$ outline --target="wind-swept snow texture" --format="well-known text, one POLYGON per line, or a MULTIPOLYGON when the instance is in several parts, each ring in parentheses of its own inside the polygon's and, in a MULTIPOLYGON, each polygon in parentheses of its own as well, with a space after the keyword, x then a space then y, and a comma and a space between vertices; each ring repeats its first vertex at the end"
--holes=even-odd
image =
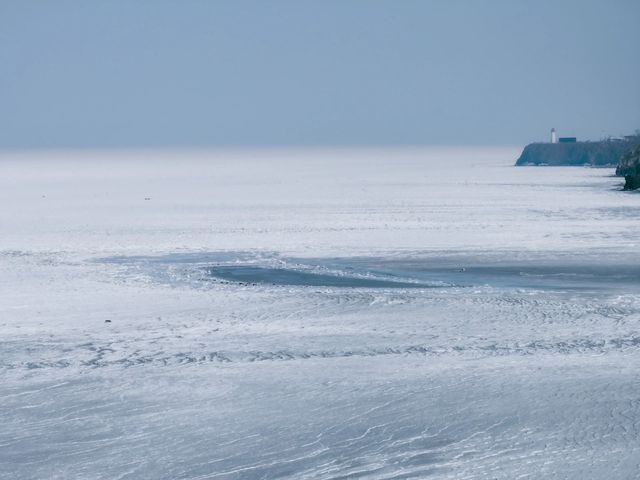
POLYGON ((0 479, 518 479, 636 479, 640 474, 640 196, 620 191, 621 183, 607 168, 511 168, 518 149, 431 149, 5 154, 0 158, 0 479))

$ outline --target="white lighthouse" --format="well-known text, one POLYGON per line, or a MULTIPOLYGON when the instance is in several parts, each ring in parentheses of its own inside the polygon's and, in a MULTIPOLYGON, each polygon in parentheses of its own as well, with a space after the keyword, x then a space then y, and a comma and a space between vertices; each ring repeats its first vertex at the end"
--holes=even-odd
POLYGON ((554 144, 558 142, 557 135, 555 128, 552 128, 551 131, 551 143, 554 144))

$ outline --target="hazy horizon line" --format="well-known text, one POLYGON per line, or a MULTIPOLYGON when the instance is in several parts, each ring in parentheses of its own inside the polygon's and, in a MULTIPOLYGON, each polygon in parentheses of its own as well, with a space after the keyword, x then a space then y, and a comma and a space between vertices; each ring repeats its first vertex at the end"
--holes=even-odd
POLYGON ((295 144, 263 145, 206 145, 200 146, 196 145, 182 146, 136 146, 82 147, 78 146, 64 147, 28 147, 6 148, 0 147, 0 156, 9 155, 63 153, 133 153, 156 152, 172 153, 187 152, 223 152, 260 151, 264 152, 291 151, 326 151, 401 150, 447 149, 470 150, 481 148, 494 148, 507 149, 524 148, 525 144, 445 144, 434 143, 430 144, 350 144, 320 145, 299 145, 295 144))

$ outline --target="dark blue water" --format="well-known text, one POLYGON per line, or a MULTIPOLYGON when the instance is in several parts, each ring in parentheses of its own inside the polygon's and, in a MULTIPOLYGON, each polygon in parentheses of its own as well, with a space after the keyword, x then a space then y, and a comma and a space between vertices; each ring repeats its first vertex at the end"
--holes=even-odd
POLYGON ((427 259, 416 259, 361 257, 360 258, 324 259, 322 264, 328 268, 343 268, 355 271, 365 271, 375 275, 394 276, 426 283, 440 282, 461 287, 488 286, 504 288, 529 288, 547 290, 603 290, 634 291, 640 290, 640 265, 632 262, 626 264, 599 262, 593 258, 578 259, 572 258, 565 262, 548 260, 518 262, 483 260, 462 257, 454 260, 433 258, 427 259))
POLYGON ((169 269, 176 273, 175 266, 193 267, 203 271, 208 278, 244 284, 259 284, 320 287, 355 288, 422 288, 487 286, 501 288, 527 288, 545 290, 640 292, 640 258, 634 262, 628 259, 612 258, 596 255, 587 256, 581 255, 541 256, 537 259, 511 259, 500 256, 447 255, 439 256, 431 254, 427 257, 353 257, 331 258, 284 258, 274 253, 228 252, 187 253, 142 257, 114 257, 99 260, 110 263, 127 264, 148 269, 156 274, 169 269))
POLYGON ((328 287, 373 288, 427 288, 433 286, 426 284, 381 279, 317 273, 311 273, 304 271, 291 269, 241 265, 208 267, 207 272, 213 277, 227 281, 251 284, 255 283, 277 285, 328 287))

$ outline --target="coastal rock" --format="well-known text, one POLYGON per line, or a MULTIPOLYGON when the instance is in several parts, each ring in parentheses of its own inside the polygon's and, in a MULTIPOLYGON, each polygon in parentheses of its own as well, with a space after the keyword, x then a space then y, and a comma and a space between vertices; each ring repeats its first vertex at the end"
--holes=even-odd
POLYGON ((640 188, 640 144, 632 150, 623 155, 616 170, 617 175, 625 177, 625 183, 624 190, 634 190, 640 188))
POLYGON ((516 163, 516 166, 535 165, 564 166, 616 166, 623 155, 634 147, 640 144, 640 136, 631 136, 624 139, 614 139, 592 142, 560 143, 533 143, 526 146, 516 163))

